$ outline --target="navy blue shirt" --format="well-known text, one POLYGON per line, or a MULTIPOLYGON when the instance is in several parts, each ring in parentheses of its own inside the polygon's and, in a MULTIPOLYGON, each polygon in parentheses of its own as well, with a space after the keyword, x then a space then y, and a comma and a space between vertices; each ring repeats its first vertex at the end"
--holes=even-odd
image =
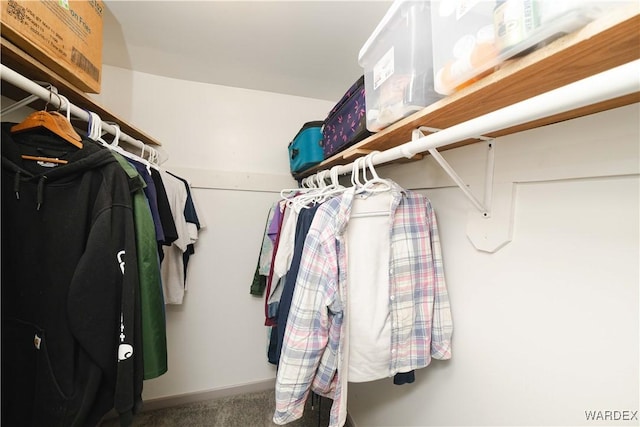
POLYGON ((290 268, 287 273, 278 309, 277 326, 273 328, 277 330, 277 342, 274 355, 270 350, 269 359, 270 362, 277 365, 280 357, 288 315, 290 308, 298 272, 300 265, 305 239, 319 205, 319 204, 310 208, 304 209, 299 213, 296 225, 296 229, 293 255, 290 268))
POLYGON ((144 191, 148 201, 153 219, 156 235, 156 241, 161 242, 165 240, 165 238, 158 208, 157 193, 155 184, 152 178, 149 170, 147 170, 146 166, 139 162, 127 158, 128 162, 135 167, 139 174, 144 180, 146 184, 144 191))

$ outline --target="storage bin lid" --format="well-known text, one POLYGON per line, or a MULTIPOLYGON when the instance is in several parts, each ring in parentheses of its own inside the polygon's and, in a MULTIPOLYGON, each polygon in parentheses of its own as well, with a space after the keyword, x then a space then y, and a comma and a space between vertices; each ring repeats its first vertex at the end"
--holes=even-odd
POLYGON ((367 40, 359 52, 358 59, 359 65, 363 66, 362 62, 364 58, 380 36, 380 34, 388 28, 391 21, 397 16, 395 15, 412 5, 419 4, 424 4, 429 7, 429 0, 395 0, 392 4, 369 38, 367 40))

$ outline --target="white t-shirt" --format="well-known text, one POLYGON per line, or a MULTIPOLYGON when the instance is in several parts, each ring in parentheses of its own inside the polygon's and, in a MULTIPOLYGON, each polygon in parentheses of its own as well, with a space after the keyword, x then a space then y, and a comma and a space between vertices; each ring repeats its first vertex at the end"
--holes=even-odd
POLYGON ((271 291, 268 300, 269 304, 279 301, 283 289, 283 285, 281 280, 287 273, 290 268, 291 262, 293 257, 293 253, 295 241, 295 234, 298 216, 298 210, 288 206, 285 210, 277 248, 273 264, 273 271, 271 291))
POLYGON ((163 246, 164 258, 161 264, 161 273, 165 304, 181 304, 184 296, 185 287, 183 254, 191 242, 190 232, 184 214, 184 210, 187 198, 187 192, 184 183, 161 169, 160 173, 166 192, 172 214, 175 224, 178 236, 177 240, 173 242, 171 246, 163 246))
POLYGON ((389 377, 391 332, 389 302, 389 264, 383 260, 390 260, 390 231, 392 193, 383 192, 366 197, 354 196, 350 218, 345 234, 348 265, 347 272, 349 305, 345 315, 345 322, 348 326, 348 359, 349 363, 348 378, 349 382, 365 382, 389 377))

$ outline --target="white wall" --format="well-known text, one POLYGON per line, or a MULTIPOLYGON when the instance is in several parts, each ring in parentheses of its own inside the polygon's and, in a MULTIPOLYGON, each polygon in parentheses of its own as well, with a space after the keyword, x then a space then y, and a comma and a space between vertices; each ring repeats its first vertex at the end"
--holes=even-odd
POLYGON ((332 106, 330 102, 286 95, 179 80, 107 66, 103 66, 102 94, 93 96, 103 105, 109 107, 117 114, 160 141, 169 158, 166 165, 235 173, 268 174, 290 177, 288 170, 287 144, 293 138, 304 122, 324 119, 332 106))
POLYGON ((297 186, 289 173, 287 145, 304 122, 324 118, 332 106, 329 102, 277 94, 177 80, 105 66, 103 70, 102 94, 96 97, 100 103, 160 141, 168 157, 164 167, 190 180, 197 201, 203 211, 207 225, 196 246, 196 253, 190 262, 188 274, 189 289, 181 306, 167 306, 169 372, 159 378, 145 382, 143 398, 147 400, 234 387, 275 378, 275 369, 266 361, 266 329, 264 322, 263 299, 249 294, 269 207, 279 196, 280 189, 297 186))
MULTIPOLYGON (((379 169, 380 175, 391 178, 408 188, 422 188, 435 207, 439 224, 454 323, 453 356, 449 362, 434 361, 431 366, 416 372, 416 383, 397 387, 389 380, 350 385, 348 411, 358 427, 391 426, 564 425, 600 425, 608 423, 587 421, 585 411, 637 411, 639 407, 639 259, 639 159, 639 106, 635 105, 498 139, 496 143, 495 179, 497 189, 515 181, 513 240, 493 255, 475 250, 466 236, 467 212, 478 215, 457 187, 453 187, 431 158, 407 165, 394 165, 379 169)), ((444 152, 445 157, 481 198, 483 186, 485 149, 481 144, 444 152)), ((609 425, 638 425, 637 421, 608 421, 609 425)))

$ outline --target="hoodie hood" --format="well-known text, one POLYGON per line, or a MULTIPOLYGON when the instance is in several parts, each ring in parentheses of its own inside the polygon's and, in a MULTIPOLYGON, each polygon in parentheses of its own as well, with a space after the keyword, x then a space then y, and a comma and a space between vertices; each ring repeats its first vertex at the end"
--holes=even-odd
POLYGON ((20 189, 22 184, 28 182, 37 183, 37 204, 36 209, 40 209, 44 200, 45 187, 49 185, 71 181, 84 172, 116 161, 110 152, 87 139, 83 139, 83 149, 77 149, 45 129, 35 129, 31 131, 12 134, 10 130, 15 123, 3 122, 1 125, 2 167, 5 179, 9 178, 6 174, 13 174, 13 188, 16 198, 20 199, 20 189), (31 160, 25 160, 21 158, 22 153, 43 156, 47 155, 35 151, 41 148, 56 152, 64 152, 64 157, 68 164, 60 164, 53 167, 44 167, 31 160))

